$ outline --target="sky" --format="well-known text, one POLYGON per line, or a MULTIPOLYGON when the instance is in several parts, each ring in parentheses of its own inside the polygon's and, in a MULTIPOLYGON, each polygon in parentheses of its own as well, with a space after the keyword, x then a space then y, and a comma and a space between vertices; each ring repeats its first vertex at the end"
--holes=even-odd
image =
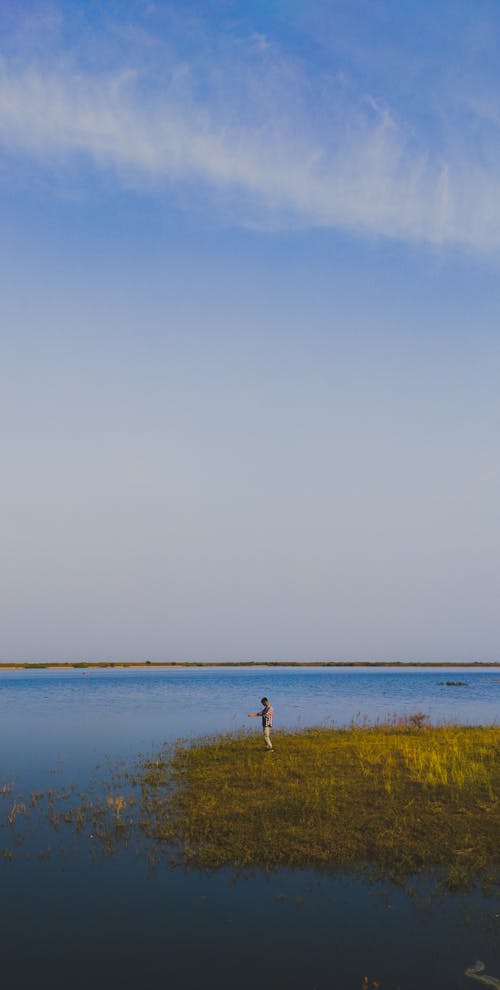
POLYGON ((500 73, 498 0, 327 0, 207 0, 203 3, 119 0, 3 1, 0 39, 0 660, 124 659, 131 660, 337 659, 466 661, 500 659, 500 73))

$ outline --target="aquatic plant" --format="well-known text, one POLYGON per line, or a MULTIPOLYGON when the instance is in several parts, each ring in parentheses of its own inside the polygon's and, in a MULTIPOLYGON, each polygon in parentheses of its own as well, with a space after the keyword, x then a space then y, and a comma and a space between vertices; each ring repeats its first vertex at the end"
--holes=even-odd
POLYGON ((10 810, 7 815, 7 819, 8 823, 12 826, 15 822, 18 815, 24 815, 26 812, 26 808, 25 804, 20 800, 16 800, 13 804, 10 810))
POLYGON ((126 806, 126 800, 125 796, 121 795, 107 795, 107 802, 108 806, 112 809, 114 813, 116 822, 117 824, 121 822, 121 814, 126 806))
POLYGON ((342 729, 320 728, 275 734, 275 752, 267 754, 253 735, 221 736, 192 745, 178 745, 168 768, 175 785, 165 801, 160 799, 150 829, 157 828, 157 838, 180 843, 185 861, 208 867, 257 865, 267 868, 288 865, 329 867, 368 862, 397 876, 430 867, 446 867, 449 885, 460 886, 498 862, 500 732, 494 727, 428 726, 412 717, 389 724, 342 729))

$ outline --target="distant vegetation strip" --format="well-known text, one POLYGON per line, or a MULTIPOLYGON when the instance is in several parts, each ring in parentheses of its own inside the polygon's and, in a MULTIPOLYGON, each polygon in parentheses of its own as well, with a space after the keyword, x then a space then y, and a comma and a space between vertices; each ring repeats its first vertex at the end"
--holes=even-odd
POLYGON ((346 667, 391 668, 490 668, 500 668, 500 661, 440 662, 431 661, 421 662, 387 661, 287 661, 257 660, 257 661, 98 661, 24 662, 0 662, 0 670, 77 669, 136 668, 210 668, 221 667, 225 668, 240 667, 309 667, 322 668, 327 667, 342 668, 346 667))

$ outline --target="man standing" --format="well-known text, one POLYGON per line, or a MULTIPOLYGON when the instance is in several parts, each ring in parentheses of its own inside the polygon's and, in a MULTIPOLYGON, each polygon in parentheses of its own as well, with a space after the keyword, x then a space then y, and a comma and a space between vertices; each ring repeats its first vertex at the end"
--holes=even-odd
POLYGON ((262 697, 261 704, 264 706, 261 712, 255 713, 250 713, 247 717, 261 717, 265 743, 267 750, 273 750, 273 746, 271 740, 271 730, 273 723, 273 709, 266 697, 262 697))

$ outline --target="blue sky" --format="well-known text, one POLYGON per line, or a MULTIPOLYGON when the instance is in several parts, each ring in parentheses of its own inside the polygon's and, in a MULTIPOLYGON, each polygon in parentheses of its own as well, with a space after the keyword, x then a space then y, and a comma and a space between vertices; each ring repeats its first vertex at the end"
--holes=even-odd
POLYGON ((2 659, 89 657, 134 659, 331 658, 474 660, 499 657, 499 271, 500 225, 498 11, 496 3, 324 2, 5 3, 0 36, 0 327, 0 395, 3 477, 0 502, 2 659))

